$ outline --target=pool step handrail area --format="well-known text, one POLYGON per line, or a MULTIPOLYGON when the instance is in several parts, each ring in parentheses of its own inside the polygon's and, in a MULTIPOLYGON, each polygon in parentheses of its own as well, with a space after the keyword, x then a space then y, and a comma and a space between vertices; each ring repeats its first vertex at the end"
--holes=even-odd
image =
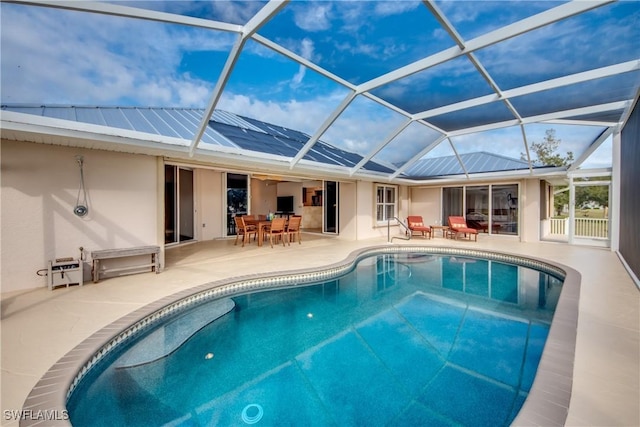
POLYGON ((392 243, 394 238, 397 238, 403 240, 410 240, 412 234, 410 230, 407 225, 402 222, 399 218, 394 216, 395 217, 389 218, 387 220, 387 241, 388 243, 392 243), (397 223, 405 229, 405 237, 397 236, 395 236, 391 237, 390 232, 390 227, 391 221, 392 219, 397 221, 397 223))

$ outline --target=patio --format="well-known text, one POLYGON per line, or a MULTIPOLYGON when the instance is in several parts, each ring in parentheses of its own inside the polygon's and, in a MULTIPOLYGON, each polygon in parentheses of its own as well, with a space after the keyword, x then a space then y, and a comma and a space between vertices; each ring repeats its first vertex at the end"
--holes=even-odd
MULTIPOLYGON (((166 249, 166 270, 160 274, 140 274, 107 279, 97 284, 88 283, 81 287, 60 288, 50 292, 44 287, 33 291, 2 295, 2 395, 3 425, 19 425, 11 411, 20 410, 26 397, 41 376, 60 358, 76 345, 100 329, 123 316, 155 300, 207 282, 237 276, 327 265, 342 260, 355 250, 370 246, 387 244, 386 239, 350 241, 305 232, 302 245, 259 247, 253 242, 243 248, 233 245, 233 239, 207 241, 166 249), (273 261, 281 256, 282 262, 273 261)), ((471 247, 547 259, 572 267, 582 273, 582 281, 572 396, 566 425, 597 425, 620 426, 640 425, 640 294, 615 254, 605 249, 572 246, 556 243, 523 243, 481 234, 477 242, 454 241, 437 238, 428 240, 416 238, 402 244, 471 247)), ((544 412, 563 411, 562 407, 544 408, 544 412)))

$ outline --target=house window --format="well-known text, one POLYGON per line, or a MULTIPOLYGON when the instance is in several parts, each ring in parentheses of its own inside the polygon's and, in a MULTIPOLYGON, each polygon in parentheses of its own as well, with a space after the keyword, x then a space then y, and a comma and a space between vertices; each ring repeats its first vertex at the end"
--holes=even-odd
POLYGON ((397 186, 377 185, 376 188, 376 221, 379 223, 386 223, 388 219, 392 219, 397 216, 397 186))

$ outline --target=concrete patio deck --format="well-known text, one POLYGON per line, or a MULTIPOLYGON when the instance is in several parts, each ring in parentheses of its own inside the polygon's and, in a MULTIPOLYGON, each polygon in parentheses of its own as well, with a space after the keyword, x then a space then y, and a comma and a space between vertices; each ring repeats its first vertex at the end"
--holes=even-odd
MULTIPOLYGON (((46 371, 71 349, 100 329, 123 316, 160 298, 212 281, 243 275, 322 266, 343 260, 353 251, 371 246, 387 244, 386 239, 372 239, 364 241, 350 241, 313 234, 304 234, 302 245, 258 247, 253 243, 243 247, 233 245, 233 239, 202 242, 166 249, 166 269, 160 274, 140 274, 102 280, 96 284, 92 283, 49 291, 46 287, 27 292, 2 295, 1 340, 1 391, 2 425, 19 425, 12 411, 19 411, 30 391, 46 371)), ((613 426, 640 426, 640 292, 623 267, 616 254, 605 249, 571 246, 559 243, 522 243, 506 238, 480 235, 478 242, 453 241, 440 238, 429 239, 415 238, 410 241, 395 240, 395 244, 410 244, 469 247, 545 259, 571 267, 579 271, 582 277, 572 395, 566 425, 613 426)))

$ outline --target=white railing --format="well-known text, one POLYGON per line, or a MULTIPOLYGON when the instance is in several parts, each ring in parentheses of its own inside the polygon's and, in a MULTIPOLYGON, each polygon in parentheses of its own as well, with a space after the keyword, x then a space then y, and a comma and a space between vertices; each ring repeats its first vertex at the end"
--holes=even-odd
MULTIPOLYGON (((575 218, 575 226, 574 230, 575 236, 581 237, 608 238, 608 219, 582 218, 575 218)), ((550 227, 549 231, 551 235, 568 235, 568 218, 562 219, 550 219, 549 223, 550 227)))
POLYGON ((568 235, 568 218, 560 219, 551 218, 550 221, 550 229, 549 233, 552 235, 568 235))
POLYGON ((575 218, 575 236, 583 237, 608 238, 608 219, 580 218, 575 218))

